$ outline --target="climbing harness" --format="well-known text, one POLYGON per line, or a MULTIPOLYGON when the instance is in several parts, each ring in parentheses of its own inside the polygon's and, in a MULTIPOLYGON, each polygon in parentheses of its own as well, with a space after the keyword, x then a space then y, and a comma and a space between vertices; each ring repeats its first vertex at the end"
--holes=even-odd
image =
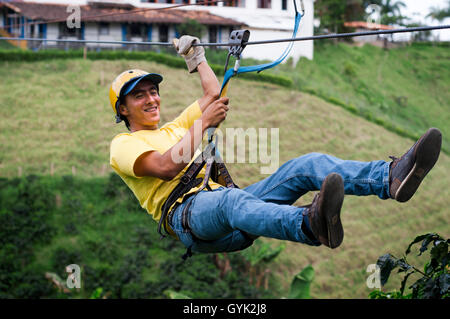
MULTIPOLYGON (((163 239, 162 227, 168 234, 167 225, 167 218, 178 206, 180 197, 187 201, 187 197, 194 196, 205 189, 211 190, 209 183, 210 179, 228 188, 239 188, 233 181, 226 167, 221 158, 218 148, 214 142, 215 132, 217 128, 208 128, 208 143, 203 151, 190 165, 181 178, 180 182, 171 193, 165 202, 162 207, 162 213, 157 230, 163 239), (198 174, 206 164, 204 179, 196 177, 198 174), (195 192, 185 196, 191 189, 202 184, 195 192)), ((293 42, 290 43, 280 57, 273 62, 259 65, 240 67, 240 61, 242 52, 248 42, 250 35, 249 30, 236 30, 231 32, 230 37, 230 46, 225 66, 225 71, 224 80, 221 87, 220 98, 226 95, 230 79, 238 74, 252 72, 260 72, 267 69, 272 68, 284 61, 289 54, 293 46, 293 42), (236 59, 234 68, 227 69, 231 55, 236 59)), ((298 12, 296 0, 293 0, 295 12, 295 23, 292 38, 296 37, 301 19, 304 15, 304 10, 303 1, 300 0, 302 13, 298 12)), ((191 202, 183 209, 183 221, 188 217, 187 210, 191 202)), ((183 227, 190 231, 189 226, 187 222, 183 222, 183 227)), ((187 252, 182 258, 192 255, 189 247, 187 252)))

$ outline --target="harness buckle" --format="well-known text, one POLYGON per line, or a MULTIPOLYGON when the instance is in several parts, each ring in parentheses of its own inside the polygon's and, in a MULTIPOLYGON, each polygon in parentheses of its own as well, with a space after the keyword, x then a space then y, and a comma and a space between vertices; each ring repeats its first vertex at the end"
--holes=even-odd
POLYGON ((186 185, 188 184, 190 180, 188 176, 184 175, 183 175, 180 180, 182 184, 186 185))

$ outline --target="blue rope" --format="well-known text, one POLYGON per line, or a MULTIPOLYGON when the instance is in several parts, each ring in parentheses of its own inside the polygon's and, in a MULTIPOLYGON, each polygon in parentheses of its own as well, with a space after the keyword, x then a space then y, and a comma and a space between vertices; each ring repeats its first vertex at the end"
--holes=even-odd
MULTIPOLYGON (((224 89, 232 77, 242 73, 256 72, 258 73, 264 70, 272 68, 283 62, 289 54, 292 49, 294 42, 290 42, 280 57, 276 60, 270 63, 262 64, 253 66, 249 66, 239 67, 236 71, 232 68, 227 70, 224 76, 224 80, 221 87, 220 96, 221 96, 224 89)), ((297 9, 296 0, 293 0, 294 4, 295 12, 295 19, 294 28, 292 36, 292 40, 296 37, 301 19, 304 14, 304 10, 301 15, 297 9)), ((207 128, 208 138, 208 142, 213 144, 213 139, 216 128, 207 128)), ((216 146, 216 156, 221 156, 216 146)))
MULTIPOLYGON (((262 64, 253 66, 249 66, 239 67, 237 71, 232 68, 228 69, 225 74, 220 93, 220 97, 222 94, 222 92, 232 77, 236 76, 237 74, 253 72, 260 72, 264 70, 272 68, 283 62, 289 54, 295 42, 290 42, 280 57, 276 60, 270 63, 262 64)), ((295 9, 295 21, 293 33, 292 38, 296 37, 299 27, 300 21, 304 14, 301 14, 298 12, 295 0, 293 0, 295 9)), ((208 135, 208 139, 209 143, 212 143, 213 136, 216 128, 207 128, 208 135)), ((215 152, 218 152, 217 147, 215 152)))
MULTIPOLYGON (((253 66, 249 66, 239 67, 236 72, 232 67, 226 71, 220 93, 222 93, 224 88, 232 77, 238 74, 244 73, 255 72, 260 72, 267 69, 272 68, 276 66, 282 62, 289 54, 293 46, 294 42, 290 42, 289 44, 281 56, 276 60, 274 62, 263 64, 253 66)), ((298 31, 299 26, 301 19, 303 16, 296 10, 295 23, 292 38, 295 38, 298 31)))

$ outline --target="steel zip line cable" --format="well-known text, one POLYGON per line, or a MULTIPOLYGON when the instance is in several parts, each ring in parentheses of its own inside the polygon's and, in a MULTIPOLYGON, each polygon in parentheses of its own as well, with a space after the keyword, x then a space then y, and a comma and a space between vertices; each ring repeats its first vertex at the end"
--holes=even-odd
POLYGON ((246 45, 253 45, 271 43, 276 43, 296 41, 319 40, 324 39, 341 38, 362 36, 373 35, 412 32, 426 31, 435 30, 446 29, 450 28, 450 25, 443 25, 441 26, 412 27, 408 28, 387 30, 368 31, 349 33, 328 34, 312 36, 306 37, 282 39, 275 40, 255 41, 244 43, 246 45))
MULTIPOLYGON (((319 40, 337 38, 343 38, 363 36, 374 35, 413 32, 427 31, 434 30, 449 29, 450 25, 443 25, 441 26, 437 26, 415 27, 399 29, 371 31, 362 32, 330 34, 319 35, 306 37, 294 38, 278 39, 258 41, 250 41, 242 44, 245 45, 253 45, 300 41, 319 40)), ((0 37, 0 40, 13 40, 56 42, 77 43, 88 43, 111 44, 145 45, 169 46, 173 46, 173 44, 169 42, 146 42, 124 41, 112 41, 90 40, 78 40, 56 39, 32 38, 8 37, 0 37)), ((223 47, 236 45, 235 44, 225 43, 199 43, 192 46, 221 46, 223 47)))
MULTIPOLYGON (((125 12, 119 12, 107 13, 96 15, 86 16, 82 16, 80 20, 85 21, 90 19, 121 15, 124 15, 144 12, 149 11, 158 11, 174 9, 182 7, 193 6, 201 6, 209 4, 213 4, 221 2, 228 2, 232 0, 204 0, 206 1, 196 2, 198 3, 181 4, 164 7, 154 8, 142 8, 125 12)), ((18 28, 24 26, 46 24, 51 23, 66 22, 68 17, 63 18, 45 21, 38 21, 20 24, 15 24, 2 26, 1 28, 5 29, 11 27, 18 28)))

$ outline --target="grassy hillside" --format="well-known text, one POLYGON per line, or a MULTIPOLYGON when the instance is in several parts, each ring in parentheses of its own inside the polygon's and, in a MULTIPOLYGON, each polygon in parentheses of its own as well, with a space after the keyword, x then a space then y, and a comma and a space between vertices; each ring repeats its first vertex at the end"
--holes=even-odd
MULTIPOLYGON (((387 50, 370 45, 360 47, 342 43, 334 45, 325 42, 315 41, 314 60, 302 58, 293 69, 289 62, 272 69, 262 72, 286 76, 294 81, 294 87, 304 92, 308 92, 351 110, 372 122, 379 123, 395 132, 400 132, 404 136, 420 136, 422 131, 433 126, 441 128, 446 136, 450 133, 450 90, 450 51, 448 45, 414 44, 410 46, 395 48, 387 50)), ((221 65, 225 60, 225 52, 210 51, 206 53, 211 61, 221 65)), ((246 65, 260 63, 251 59, 243 59, 241 64, 246 65)), ((446 139, 443 146, 447 153, 450 154, 450 140, 446 139)))
MULTIPOLYGON (((163 123, 173 118, 187 105, 201 94, 200 83, 196 75, 150 62, 113 61, 56 60, 31 63, 3 62, 0 66, 0 176, 11 178, 19 174, 70 175, 75 173, 77 177, 107 180, 109 143, 114 135, 124 130, 124 125, 115 125, 107 97, 108 86, 114 76, 125 69, 136 67, 163 74, 165 78, 160 87, 162 102, 163 123)), ((271 289, 281 296, 286 296, 292 276, 308 264, 312 264, 316 271, 311 293, 314 298, 366 298, 370 290, 365 286, 367 266, 376 262, 377 257, 387 252, 400 256, 408 244, 416 235, 428 232, 437 232, 448 238, 450 231, 448 224, 450 200, 448 173, 450 166, 450 158, 443 154, 417 194, 410 202, 403 204, 371 198, 346 197, 343 208, 344 244, 333 252, 325 247, 315 248, 290 242, 270 270, 273 278, 271 289)), ((291 158, 310 152, 321 152, 352 160, 389 160, 388 155, 401 155, 415 142, 399 136, 325 101, 311 95, 265 83, 252 82, 235 79, 230 86, 229 92, 231 109, 223 128, 279 128, 280 165, 291 158)), ((108 222, 109 237, 118 232, 123 236, 137 237, 140 230, 135 229, 140 217, 124 213, 117 213, 110 217, 101 210, 88 205, 83 208, 83 217, 76 226, 79 232, 92 237, 92 242, 102 242, 108 252, 110 239, 105 231, 95 231, 108 222), (91 223, 84 223, 86 217, 91 223)), ((89 247, 77 247, 77 236, 68 236, 71 226, 67 229, 59 229, 56 236, 43 244, 34 254, 50 266, 49 258, 55 258, 57 248, 62 247, 88 253, 89 247)), ((261 164, 236 164, 228 165, 237 183, 243 187, 266 177, 260 173, 261 164)), ((126 238, 119 242, 113 241, 121 253, 137 253, 126 238)), ((55 215, 60 221, 53 226, 63 225, 61 220, 70 215, 70 207, 55 215)), ((105 203, 90 203, 107 209, 113 199, 105 197, 105 203)), ((311 202, 313 194, 308 194, 298 202, 304 204, 311 202)), ((111 251, 105 258, 113 263, 117 256, 111 251)), ((146 250, 157 264, 158 257, 151 249, 146 250)), ((444 130, 450 126, 448 121, 436 126, 444 130)), ((102 263, 102 256, 93 256, 95 263, 102 263)), ((394 280, 387 289, 400 287, 394 280)), ((87 192, 82 186, 73 190, 87 192)), ((121 269, 119 264, 113 264, 114 269, 121 269)), ((438 116, 439 124, 446 116, 438 116)), ((264 240, 278 245, 276 240, 264 240)))
MULTIPOLYGON (((417 45, 386 50, 369 45, 358 47, 345 44, 336 45, 316 45, 314 60, 302 59, 297 65, 294 72, 285 66, 272 72, 290 76, 294 80, 295 86, 301 90, 310 90, 321 96, 336 99, 341 103, 356 107, 365 117, 376 117, 387 123, 394 125, 418 136, 429 127, 439 127, 447 137, 450 133, 450 93, 448 89, 450 85, 450 52, 449 47, 434 47, 430 45, 417 45)), ((445 139, 443 145, 447 152, 450 152, 450 139, 445 139)))

